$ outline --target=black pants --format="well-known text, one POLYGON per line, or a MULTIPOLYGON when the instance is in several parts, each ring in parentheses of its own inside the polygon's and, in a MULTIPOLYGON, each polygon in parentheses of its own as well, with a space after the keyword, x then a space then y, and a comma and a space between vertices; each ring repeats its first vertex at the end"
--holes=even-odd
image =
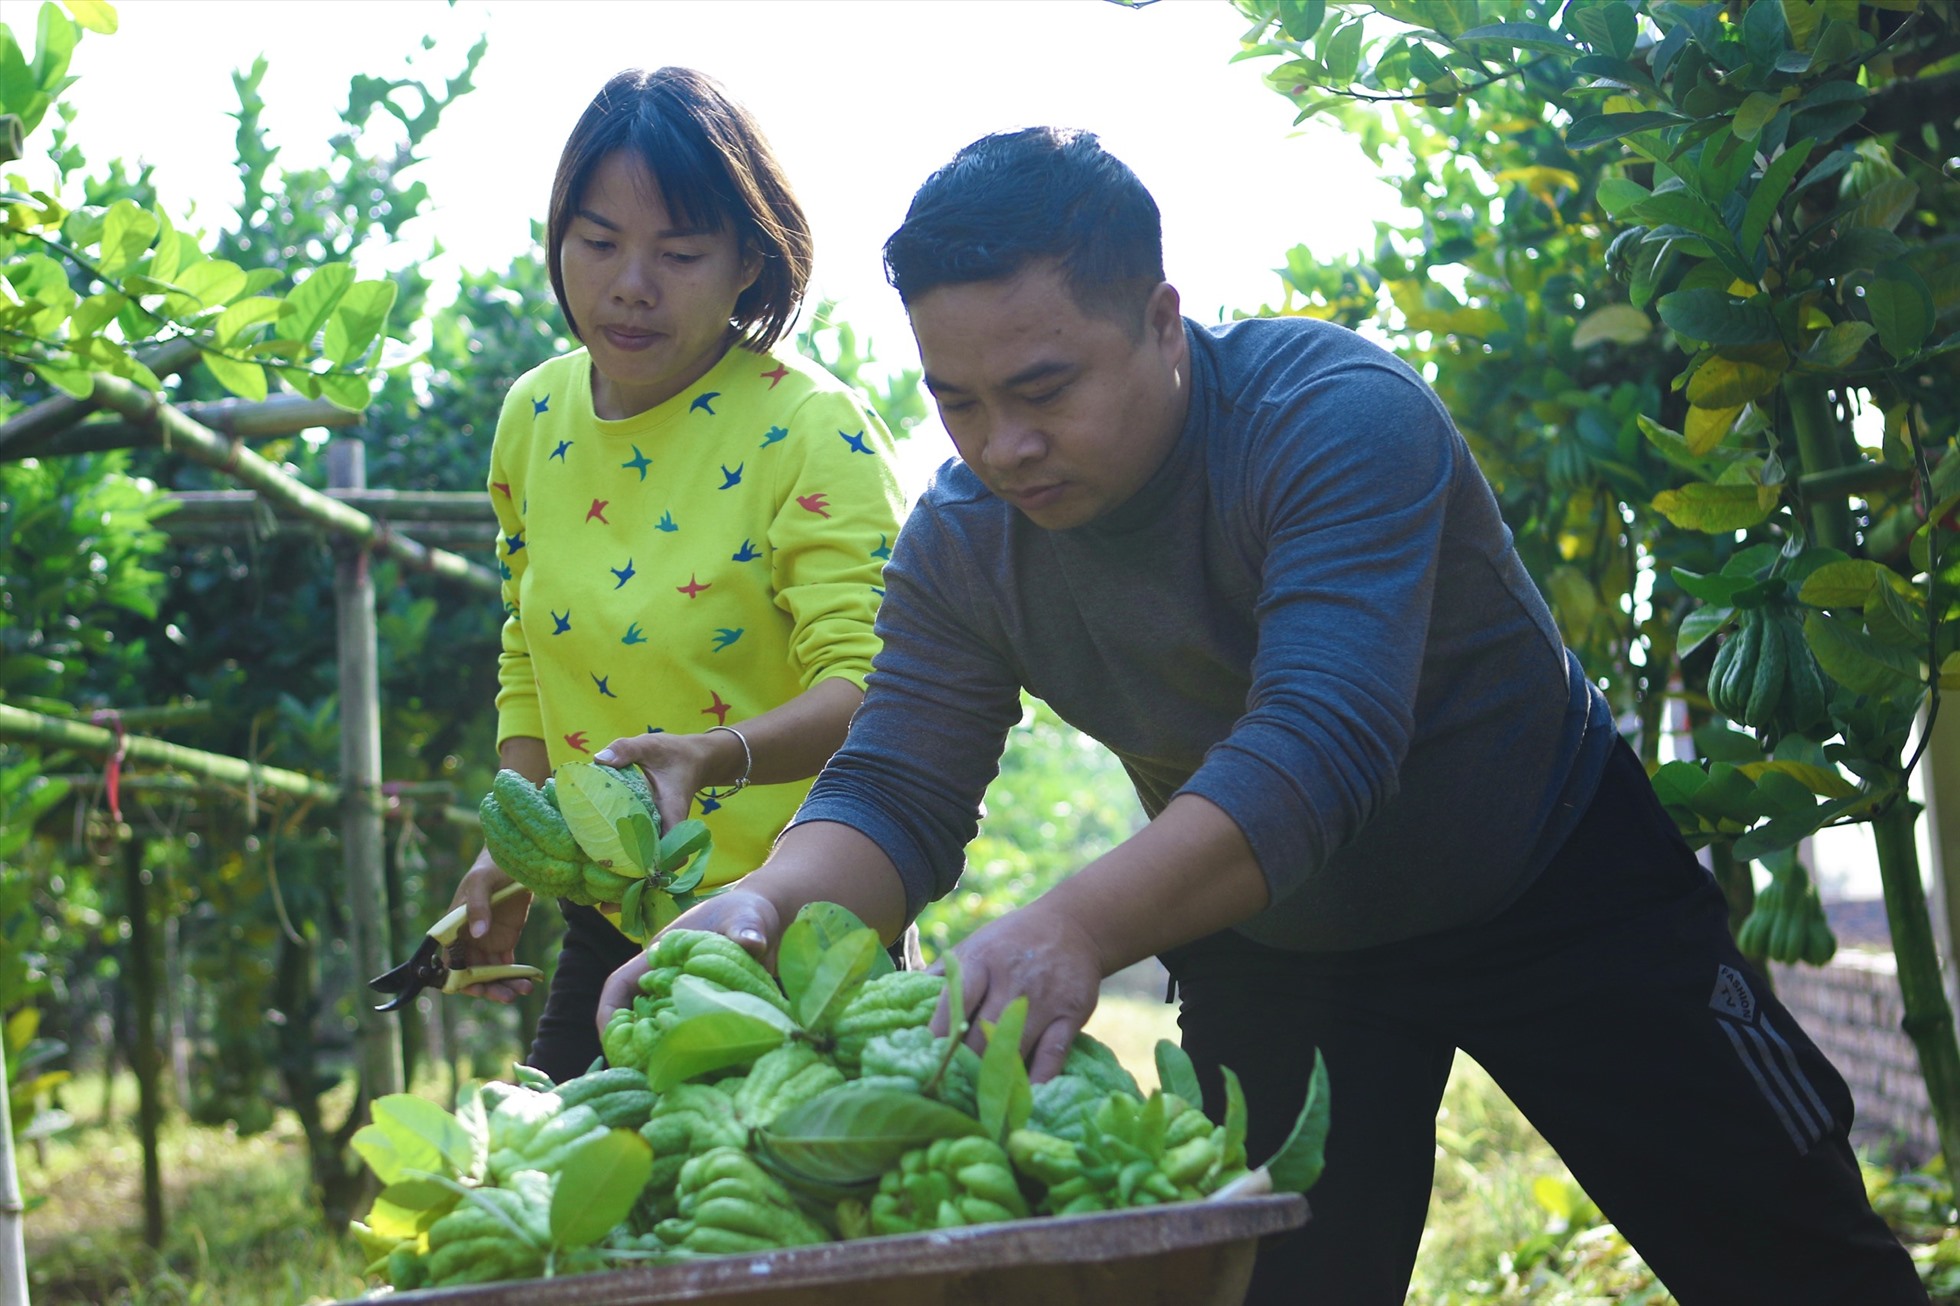
POLYGON ((599 1000, 608 975, 638 953, 641 947, 625 936, 596 910, 561 899, 558 903, 566 918, 566 932, 527 1062, 560 1083, 584 1074, 603 1053, 595 1023, 599 1000))
MULTIPOLYGON (((559 1083, 583 1075, 603 1053, 596 1027, 596 1013, 606 978, 641 949, 595 909, 559 899, 567 924, 556 967, 527 1061, 559 1083)), ((889 950, 900 969, 923 969, 917 927, 910 927, 889 950)))
POLYGON ((1324 1174, 1307 1198, 1313 1215, 1304 1229, 1262 1248, 1249 1303, 1403 1303, 1432 1189, 1435 1116, 1456 1049, 1475 1057, 1551 1144, 1587 1192, 1684 1306, 1922 1303, 1928 1299, 1904 1250, 1869 1206, 1846 1134, 1853 1108, 1846 1084, 1732 945, 1722 893, 1683 843, 1630 750, 1619 747, 1580 826, 1530 891, 1491 922, 1347 954, 1287 954, 1220 934, 1165 956, 1181 997, 1180 1026, 1215 1116, 1222 1101, 1221 1063, 1241 1076, 1249 1103, 1249 1157, 1256 1165, 1279 1148, 1300 1109, 1315 1047, 1324 1052, 1330 1080, 1331 1121, 1324 1174))

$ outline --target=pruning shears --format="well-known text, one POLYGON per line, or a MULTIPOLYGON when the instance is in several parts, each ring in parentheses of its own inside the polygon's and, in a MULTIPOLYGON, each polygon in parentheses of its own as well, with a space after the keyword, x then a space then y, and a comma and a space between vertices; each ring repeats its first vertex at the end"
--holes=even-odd
MULTIPOLYGON (((459 992, 471 985, 513 979, 542 980, 544 972, 530 965, 494 965, 471 967, 452 967, 448 955, 467 917, 467 907, 459 904, 432 926, 408 961, 369 981, 369 988, 394 997, 374 1008, 378 1011, 393 1011, 409 1003, 425 988, 434 988, 446 994, 459 992)), ((491 898, 492 905, 515 893, 527 891, 523 884, 514 882, 497 891, 491 898)))

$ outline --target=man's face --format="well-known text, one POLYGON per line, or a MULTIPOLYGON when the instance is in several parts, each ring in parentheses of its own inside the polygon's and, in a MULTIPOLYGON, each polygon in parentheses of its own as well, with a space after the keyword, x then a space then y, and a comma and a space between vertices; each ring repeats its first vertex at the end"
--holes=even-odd
POLYGON ((1041 263, 1005 280, 942 285, 917 297, 908 308, 929 389, 962 460, 995 493, 1044 529, 1067 529, 1093 520, 1129 499, 1162 463, 1182 430, 1188 400, 1187 348, 1175 289, 1160 283, 1148 298, 1141 333, 1132 334, 1132 323, 1080 309, 1054 263, 1041 263))

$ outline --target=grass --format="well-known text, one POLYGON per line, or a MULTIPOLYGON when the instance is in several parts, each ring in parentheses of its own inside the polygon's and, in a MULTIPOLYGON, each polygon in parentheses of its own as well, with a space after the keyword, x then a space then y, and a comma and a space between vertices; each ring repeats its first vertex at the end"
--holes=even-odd
MULTIPOLYGON (((42 1150, 23 1149, 21 1180, 30 1201, 45 1198, 26 1218, 31 1295, 38 1306, 313 1306, 362 1294, 361 1258, 351 1243, 323 1227, 307 1190, 303 1140, 289 1116, 254 1138, 173 1120, 162 1139, 169 1233, 161 1253, 142 1246, 140 1165, 126 1080, 117 1087, 110 1124, 100 1125, 99 1078, 72 1084, 67 1104, 81 1123, 42 1150)), ((1475 1063, 1459 1056, 1439 1116, 1435 1188, 1408 1301, 1426 1306, 1496 1303, 1537 1306, 1656 1305, 1673 1302, 1611 1226, 1603 1223, 1551 1149, 1475 1063)), ((1879 1208, 1910 1243, 1941 1306, 1960 1305, 1960 1241, 1949 1187, 1927 1174, 1896 1176, 1874 1170, 1870 1177, 1879 1208)), ((1176 1038, 1174 1009, 1152 998, 1109 992, 1090 1023, 1089 1031, 1114 1049, 1147 1091, 1156 1084, 1153 1050, 1158 1038, 1176 1038)))

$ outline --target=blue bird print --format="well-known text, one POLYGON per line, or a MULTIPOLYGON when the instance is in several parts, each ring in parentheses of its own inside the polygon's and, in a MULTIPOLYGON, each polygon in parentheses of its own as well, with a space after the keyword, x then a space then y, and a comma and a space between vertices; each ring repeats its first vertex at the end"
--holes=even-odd
POLYGON ((674 521, 670 512, 663 512, 661 519, 656 525, 656 529, 670 533, 678 531, 678 526, 674 521))
POLYGON ((640 481, 645 481, 647 469, 652 462, 634 444, 633 449, 634 457, 621 464, 621 468, 632 468, 638 471, 640 481))
POLYGON ((622 587, 635 573, 633 562, 630 559, 623 569, 610 569, 617 579, 615 589, 622 587))
POLYGON ((558 442, 549 458, 562 461, 566 461, 566 454, 573 441, 567 439, 558 442))
POLYGON ((786 439, 789 434, 788 430, 779 426, 771 426, 767 431, 761 446, 765 448, 786 439))
POLYGON ((724 490, 734 487, 741 482, 743 469, 746 464, 739 464, 732 472, 723 464, 720 469, 725 479, 723 484, 718 488, 724 490))
POLYGON ((505 537, 506 554, 513 554, 521 550, 526 546, 521 532, 505 537))
POLYGON ((700 410, 707 412, 711 417, 715 414, 710 402, 718 398, 721 392, 706 392, 696 397, 691 403, 689 411, 700 410))
POLYGON ((647 642, 646 636, 642 633, 641 624, 636 621, 631 623, 622 640, 622 644, 631 645, 647 642))
POLYGON ((738 562, 745 562, 754 560, 762 556, 752 546, 751 540, 745 538, 739 551, 732 555, 732 560, 738 562))
POLYGON ((614 698, 618 697, 609 688, 609 677, 601 677, 594 673, 588 673, 594 680, 599 693, 603 696, 614 698))
POLYGON ((853 452, 875 456, 874 451, 868 447, 865 437, 865 431, 861 430, 854 435, 839 430, 838 434, 853 452))
POLYGON ((553 635, 567 633, 571 629, 570 616, 569 608, 562 616, 553 609, 551 613, 554 624, 553 635))
POLYGON ((745 628, 719 628, 715 631, 713 652, 718 652, 733 644, 745 633, 745 628))
POLYGON ((886 535, 881 533, 879 547, 871 551, 869 556, 876 559, 889 560, 891 556, 891 549, 886 535))
POLYGON ((533 400, 533 408, 534 416, 543 414, 548 411, 549 394, 533 400))

